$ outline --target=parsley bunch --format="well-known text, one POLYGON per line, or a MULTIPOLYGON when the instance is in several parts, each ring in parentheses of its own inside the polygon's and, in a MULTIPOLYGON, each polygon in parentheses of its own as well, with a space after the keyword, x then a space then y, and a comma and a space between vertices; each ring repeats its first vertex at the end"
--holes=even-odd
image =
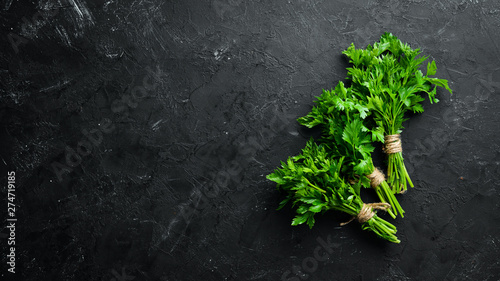
POLYGON ((359 219, 363 230, 370 230, 380 237, 394 243, 400 242, 396 236, 396 227, 378 216, 370 205, 364 204, 359 195, 361 181, 352 185, 346 181, 342 175, 343 157, 337 158, 331 158, 324 145, 317 145, 311 138, 307 143, 301 154, 288 158, 287 162, 281 162, 282 167, 267 175, 268 179, 277 183, 278 189, 287 193, 286 197, 280 204, 278 210, 291 201, 296 210, 297 216, 292 220, 292 225, 307 223, 311 229, 315 222, 314 216, 318 213, 333 210, 341 211, 359 219))
POLYGON ((345 163, 343 171, 350 179, 358 179, 365 188, 373 187, 381 201, 390 204, 392 208, 387 211, 394 219, 398 213, 402 216, 404 212, 401 207, 385 179, 376 184, 372 183, 367 177, 376 171, 370 154, 375 150, 371 142, 377 139, 383 139, 383 134, 378 127, 371 130, 365 126, 365 119, 369 112, 369 108, 353 94, 351 88, 346 88, 342 82, 339 82, 335 88, 330 91, 324 89, 321 96, 319 96, 315 102, 316 104, 307 115, 298 119, 299 123, 307 127, 312 128, 319 125, 322 129, 322 136, 319 141, 327 147, 327 152, 336 158, 345 157, 345 163))
POLYGON ((428 62, 425 76, 419 68, 427 59, 418 48, 414 50, 390 33, 385 33, 379 41, 362 49, 356 49, 353 43, 344 53, 352 65, 348 70, 349 88, 340 81, 332 91, 324 90, 309 114, 298 119, 299 123, 310 128, 321 126, 322 134, 318 141, 309 140, 301 154, 290 158, 266 178, 277 183, 278 188, 286 193, 286 198, 280 203, 279 210, 291 201, 297 213, 291 225, 307 223, 310 227, 314 226, 316 213, 332 210, 342 211, 358 219, 363 229, 372 231, 380 237, 398 244, 395 226, 377 216, 374 210, 379 209, 387 210, 394 219, 398 213, 403 217, 404 212, 395 197, 395 193, 404 193, 407 189, 407 185, 414 187, 404 163, 400 139, 406 112, 422 113, 423 109, 421 102, 426 99, 420 94, 426 93, 431 103, 439 102, 436 97, 436 87, 442 87, 452 93, 447 80, 430 77, 436 74, 436 61, 428 62), (373 141, 384 142, 384 150, 388 155, 387 181, 374 165, 371 154, 374 150, 373 141), (366 204, 360 199, 360 190, 361 186, 374 188, 381 202, 366 204))
MULTIPOLYGON (((353 66, 348 69, 348 77, 352 82, 352 92, 358 96, 373 114, 376 125, 381 127, 386 138, 386 148, 395 144, 390 142, 400 142, 398 138, 403 128, 402 123, 406 120, 404 116, 407 111, 418 113, 424 112, 421 103, 424 99, 420 94, 427 93, 431 103, 439 102, 436 96, 436 86, 443 87, 451 93, 447 80, 429 77, 436 74, 436 65, 435 60, 427 64, 427 70, 425 76, 419 68, 428 57, 424 56, 418 57, 421 53, 419 49, 413 49, 407 44, 402 43, 397 37, 389 33, 385 33, 378 42, 368 46, 364 49, 356 49, 353 43, 344 53, 349 59, 353 66)), ((400 147, 396 152, 388 154, 388 166, 387 170, 388 182, 392 187, 394 193, 404 193, 407 189, 407 184, 414 187, 405 166, 400 147)))

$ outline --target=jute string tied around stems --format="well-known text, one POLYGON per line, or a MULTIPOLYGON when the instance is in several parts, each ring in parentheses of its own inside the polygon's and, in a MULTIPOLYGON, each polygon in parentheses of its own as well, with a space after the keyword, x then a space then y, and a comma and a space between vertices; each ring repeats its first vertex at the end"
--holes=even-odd
POLYGON ((400 134, 395 134, 393 135, 386 135, 384 138, 384 152, 387 154, 392 154, 400 152, 402 152, 402 147, 401 143, 400 134))
POLYGON ((371 174, 367 175, 367 178, 370 179, 370 183, 372 188, 376 188, 377 187, 384 181, 385 181, 385 177, 384 175, 379 169, 375 168, 373 172, 371 174))
POLYGON ((390 204, 386 203, 370 203, 366 204, 363 204, 363 205, 360 211, 357 216, 353 216, 349 221, 339 224, 342 226, 346 225, 355 219, 357 219, 360 224, 362 224, 366 222, 372 218, 375 214, 376 213, 372 211, 374 210, 381 210, 386 211, 391 208, 390 204))

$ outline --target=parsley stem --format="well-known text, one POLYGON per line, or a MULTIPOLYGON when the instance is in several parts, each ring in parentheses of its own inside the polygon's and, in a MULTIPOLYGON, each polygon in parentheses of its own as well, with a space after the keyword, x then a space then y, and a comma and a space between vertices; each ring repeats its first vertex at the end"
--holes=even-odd
MULTIPOLYGON (((375 189, 378 196, 381 202, 390 204, 392 206, 393 204, 390 199, 388 199, 385 193, 380 186, 375 189)), ((387 211, 392 218, 395 219, 396 217, 396 216, 392 210, 392 209, 387 210, 387 211)))
POLYGON ((409 175, 405 166, 403 157, 401 152, 397 152, 399 153, 389 154, 388 159, 388 182, 392 187, 393 193, 404 193, 407 189, 408 183, 410 187, 414 187, 414 186, 409 175))
POLYGON ((326 191, 322 189, 311 183, 308 179, 304 177, 304 179, 310 186, 319 191, 323 193, 326 193, 326 191))

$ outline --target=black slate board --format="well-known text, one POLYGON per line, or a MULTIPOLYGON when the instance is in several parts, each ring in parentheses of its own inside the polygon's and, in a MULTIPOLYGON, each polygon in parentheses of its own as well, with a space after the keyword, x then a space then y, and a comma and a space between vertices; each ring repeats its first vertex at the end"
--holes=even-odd
POLYGON ((388 1, 168 1, 4 0, 0 2, 0 90, 2 210, 5 219, 0 232, 1 280, 418 280, 500 280, 500 240, 499 189, 500 165, 499 126, 500 56, 500 4, 494 0, 388 1), (431 106, 427 101, 424 114, 412 116, 405 124, 403 143, 406 163, 416 187, 398 199, 407 213, 404 219, 391 220, 398 228, 399 245, 387 243, 362 230, 354 223, 337 227, 347 217, 336 213, 322 215, 313 229, 291 226, 292 210, 274 211, 282 197, 264 177, 290 155, 297 154, 313 132, 300 127, 295 120, 309 111, 315 96, 345 78, 347 63, 341 52, 353 42, 361 48, 377 40, 387 30, 438 62, 438 76, 449 80, 455 95, 439 92, 440 103, 431 106), (7 227, 8 171, 15 171, 15 230, 7 227), (11 251, 8 238, 15 233, 15 275, 8 271, 11 251))

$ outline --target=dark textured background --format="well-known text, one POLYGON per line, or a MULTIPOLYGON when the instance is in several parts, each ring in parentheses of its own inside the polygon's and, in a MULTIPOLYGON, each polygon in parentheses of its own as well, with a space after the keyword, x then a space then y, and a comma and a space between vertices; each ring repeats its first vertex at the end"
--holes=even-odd
MULTIPOLYGON (((266 1, 220 0, 206 1, 38 0, 30 1, 0 0, 0 86, 2 214, 6 212, 6 171, 16 171, 17 229, 17 280, 470 280, 500 280, 499 147, 500 36, 500 4, 495 0, 333 1, 266 1), (425 104, 425 113, 411 117, 403 134, 405 159, 416 187, 398 199, 407 213, 404 219, 391 220, 398 228, 399 245, 387 243, 361 230, 356 222, 341 228, 337 224, 347 218, 335 212, 318 217, 315 228, 291 227, 292 210, 274 211, 282 197, 265 177, 287 156, 297 154, 313 132, 302 129, 294 120, 310 111, 313 98, 345 78, 347 63, 341 52, 352 42, 361 47, 376 41, 385 30, 391 32, 437 61, 439 78, 449 79, 455 95, 439 91, 440 104, 425 104)), ((1 280, 16 280, 6 270, 7 232, 3 223, 1 235, 1 280)), ((374 197, 367 190, 366 201, 374 197)))

